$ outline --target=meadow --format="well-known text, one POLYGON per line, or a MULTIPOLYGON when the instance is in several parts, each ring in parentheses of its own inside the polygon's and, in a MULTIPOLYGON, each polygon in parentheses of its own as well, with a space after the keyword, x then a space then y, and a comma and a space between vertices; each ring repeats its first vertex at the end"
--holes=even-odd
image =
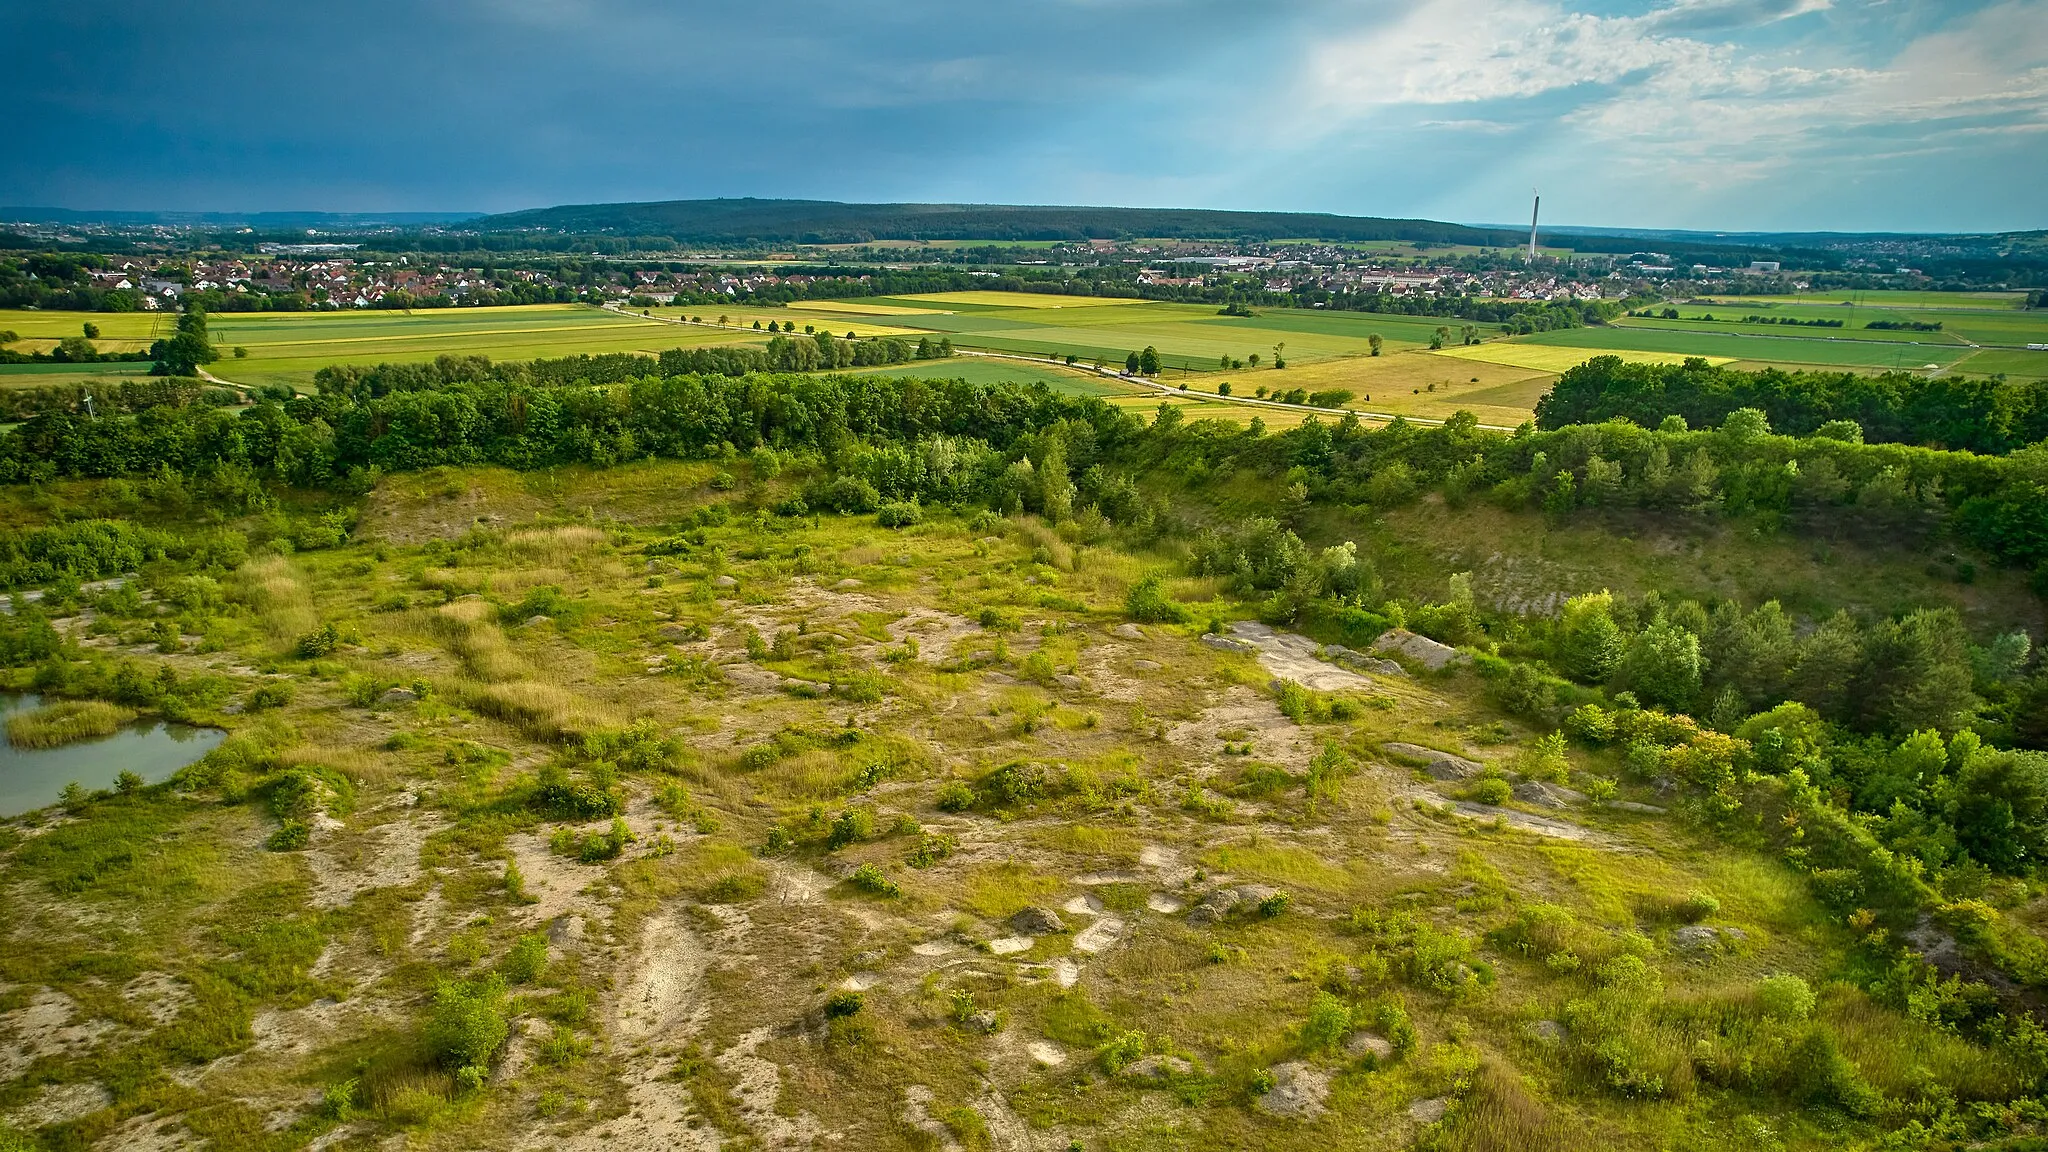
MULTIPOLYGON (((1285 428, 1303 416, 1033 364, 968 356, 871 372, 1036 377, 1168 419, 1143 427, 1085 405, 963 391, 964 410, 909 410, 935 389, 770 377, 720 382, 733 398, 781 388, 796 400, 603 468, 558 450, 649 437, 679 412, 645 395, 631 427, 580 427, 510 452, 393 423, 418 460, 323 490, 211 467, 0 487, 9 570, 47 595, 0 617, 0 686, 54 701, 10 737, 54 744, 145 712, 223 726, 226 742, 161 786, 130 780, 0 824, 0 924, 15 947, 0 948, 0 1148, 358 1149, 803 1147, 1370 1150, 1900 1149, 1931 1125, 1985 1144, 2034 1132, 2045 1057, 1986 986, 1942 979, 1905 942, 2031 994, 2048 983, 2033 928, 2048 900, 1984 832, 2048 834, 2048 816, 1980 811, 2011 729, 1991 709, 2032 689, 2009 637, 2043 622, 2026 573, 1925 524, 1930 502, 1890 503, 1886 445, 1612 427, 1525 433, 1285 428), (1740 484, 1786 455, 1841 486, 1763 509, 1740 484), (1926 709, 1960 689, 1985 723, 1949 741, 1926 709), (99 567, 29 579, 50 556, 99 567), (1926 767, 1939 785, 1893 784, 1898 766, 1926 767), (78 583, 135 565, 118 588, 78 583)), ((1511 364, 1416 354, 1363 359, 1385 396, 1442 397, 1424 373, 1454 373, 1466 400, 1547 378, 1511 364)), ((463 394, 491 421, 532 392, 364 396, 344 424, 463 394)), ((1357 357, 1197 382, 1344 379, 1357 357)), ((2002 465, 1924 452, 1962 475, 2002 465)))

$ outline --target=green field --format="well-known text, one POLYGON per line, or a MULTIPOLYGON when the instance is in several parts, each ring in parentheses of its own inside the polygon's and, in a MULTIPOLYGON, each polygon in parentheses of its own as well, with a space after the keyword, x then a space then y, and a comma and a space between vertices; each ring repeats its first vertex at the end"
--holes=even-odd
POLYGON ((2003 304, 2003 298, 1974 294, 1896 293, 1907 299, 1872 301, 1879 294, 1867 293, 1863 303, 1787 303, 1738 299, 1676 306, 1684 320, 1622 318, 1616 325, 1692 331, 1734 332, 1827 339, 2024 346, 2029 343, 2048 342, 2048 311, 2026 311, 2003 304), (1749 314, 1802 320, 1827 319, 1843 321, 1841 328, 1808 328, 1738 322, 1749 314), (1917 332, 1866 328, 1871 321, 1910 321, 1942 324, 1941 332, 1917 332), (1927 298, 1941 296, 1947 303, 1929 305, 1927 298), (1697 319, 1708 314, 1718 319, 1706 325, 1697 319))
MULTIPOLYGON (((655 353, 676 347, 755 342, 754 334, 705 327, 685 326, 577 305, 540 306, 427 310, 417 312, 223 313, 210 317, 210 334, 225 353, 209 370, 222 380, 249 385, 284 384, 309 390, 315 372, 325 365, 431 361, 440 355, 484 355, 499 361, 613 352, 655 353), (246 348, 246 358, 225 354, 235 347, 246 348)), ((168 318, 154 314, 108 314, 0 311, 0 327, 23 335, 22 350, 36 350, 29 338, 76 334, 87 319, 99 324, 106 337, 99 344, 108 350, 143 347, 169 324, 168 318)), ((128 374, 147 365, 111 364, 84 368, 74 365, 0 366, 0 370, 44 367, 66 377, 92 378, 128 374)))
POLYGON ((973 383, 1043 383, 1056 392, 1071 395, 1117 396, 1134 394, 1139 386, 1123 384, 1085 372, 1073 371, 1049 365, 1038 365, 1004 359, 964 356, 955 358, 861 369, 854 374, 937 379, 963 379, 973 383))

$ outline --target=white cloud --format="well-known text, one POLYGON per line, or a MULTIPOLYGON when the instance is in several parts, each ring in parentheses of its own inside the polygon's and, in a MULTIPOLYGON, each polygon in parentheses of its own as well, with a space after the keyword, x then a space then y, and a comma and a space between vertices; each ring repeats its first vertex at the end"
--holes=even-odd
POLYGON ((1886 63, 1830 58, 1825 45, 1756 50, 1732 38, 1676 35, 1673 31, 1733 30, 1821 10, 1828 0, 1684 0, 1641 16, 1603 17, 1568 11, 1544 0, 1429 0, 1392 27, 1331 42, 1310 51, 1303 96, 1324 133, 1362 121, 1397 122, 1403 109, 1434 113, 1444 106, 1491 102, 1489 120, 1515 119, 1514 103, 1526 103, 1521 119, 1554 105, 1534 103, 1546 95, 1566 108, 1544 113, 1615 168, 1667 168, 1675 181, 1725 187, 1807 163, 1853 134, 1900 134, 1900 127, 1923 126, 1912 144, 1888 139, 1881 149, 1941 150, 1950 129, 2019 131, 2048 122, 2048 6, 2041 0, 2009 0, 1912 42, 1886 63))

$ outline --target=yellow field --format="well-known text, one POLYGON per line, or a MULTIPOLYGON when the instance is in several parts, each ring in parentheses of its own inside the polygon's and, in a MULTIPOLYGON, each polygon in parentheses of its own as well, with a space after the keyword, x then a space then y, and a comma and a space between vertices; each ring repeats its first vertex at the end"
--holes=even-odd
MULTIPOLYGON (((1629 363, 1678 364, 1689 357, 1673 353, 1575 348, 1507 343, 1487 343, 1452 347, 1434 351, 1430 355, 1523 368, 1544 372, 1560 373, 1600 355, 1613 356, 1629 363)), ((1734 363, 1734 357, 1699 357, 1716 366, 1734 363)))
POLYGON ((720 315, 728 318, 726 328, 734 335, 766 335, 751 328, 754 322, 771 323, 796 322, 799 334, 806 323, 828 331, 836 337, 843 337, 850 332, 858 338, 879 337, 903 337, 914 341, 920 337, 934 334, 926 331, 874 323, 866 320, 848 318, 843 314, 804 311, 797 308, 768 308, 732 305, 692 305, 681 308, 668 307, 649 310, 653 317, 669 320, 685 317, 702 317, 705 324, 677 326, 689 330, 703 332, 719 331, 715 323, 720 315))
POLYGON ((789 310, 795 312, 812 312, 843 313, 884 316, 928 316, 938 314, 950 314, 939 310, 847 300, 849 301, 809 301, 791 305, 789 310))
POLYGON ((83 335, 83 324, 90 322, 98 326, 103 336, 94 343, 103 352, 141 351, 146 349, 152 340, 171 334, 176 319, 174 315, 157 312, 111 313, 28 310, 8 310, 0 314, 0 329, 16 332, 22 339, 7 346, 12 350, 23 352, 49 352, 61 338, 83 335))
POLYGON ((952 304, 977 305, 1009 308, 1053 309, 1145 304, 1149 301, 1133 298, 1113 298, 991 291, 966 291, 962 292, 919 294, 902 298, 952 304))

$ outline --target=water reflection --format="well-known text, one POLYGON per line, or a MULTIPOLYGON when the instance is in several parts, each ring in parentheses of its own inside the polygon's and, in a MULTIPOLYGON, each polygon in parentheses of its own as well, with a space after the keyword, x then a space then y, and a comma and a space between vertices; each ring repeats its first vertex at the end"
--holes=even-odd
MULTIPOLYGON (((150 783, 159 782, 183 766, 199 759, 226 738, 224 730, 142 719, 107 737, 46 749, 18 749, 0 738, 0 817, 15 815, 55 803, 66 784, 74 781, 89 789, 110 789, 121 771, 133 771, 150 783)), ((9 716, 41 706, 39 695, 0 693, 0 727, 9 716)))

